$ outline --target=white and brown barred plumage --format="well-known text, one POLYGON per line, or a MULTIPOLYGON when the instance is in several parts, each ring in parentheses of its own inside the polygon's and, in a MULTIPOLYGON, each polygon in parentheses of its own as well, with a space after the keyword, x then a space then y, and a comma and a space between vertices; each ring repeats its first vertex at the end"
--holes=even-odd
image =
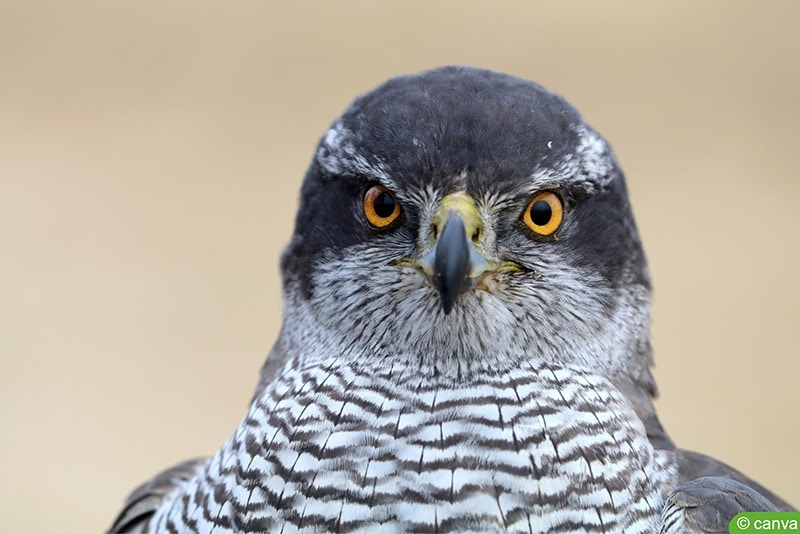
POLYGON ((221 532, 705 532, 723 528, 738 510, 790 510, 789 505, 734 470, 710 458, 675 448, 660 426, 651 401, 657 391, 650 370, 650 288, 644 255, 630 208, 623 176, 608 145, 565 101, 528 81, 478 69, 450 67, 392 80, 357 100, 321 140, 304 183, 294 235, 283 257, 284 325, 266 364, 249 411, 232 437, 210 458, 181 464, 133 492, 112 531, 221 532), (563 207, 563 220, 551 235, 525 226, 523 214, 541 191, 552 192, 563 207), (387 197, 386 226, 376 225, 365 214, 366 193, 376 186, 387 197))

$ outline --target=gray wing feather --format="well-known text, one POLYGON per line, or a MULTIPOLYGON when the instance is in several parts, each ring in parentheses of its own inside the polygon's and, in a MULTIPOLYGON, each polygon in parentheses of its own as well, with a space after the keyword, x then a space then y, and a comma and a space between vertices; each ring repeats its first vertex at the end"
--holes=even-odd
POLYGON ((795 511, 794 507, 755 481, 721 461, 699 453, 676 448, 669 438, 653 412, 644 411, 643 421, 650 441, 656 449, 667 450, 674 454, 678 467, 677 485, 667 496, 662 514, 661 533, 667 534, 687 532, 702 533, 728 532, 729 520, 742 511, 795 511))
POLYGON ((132 492, 118 516, 109 530, 112 533, 118 533, 141 532, 145 530, 150 519, 161 504, 165 495, 193 477, 206 462, 207 458, 198 458, 181 463, 161 473, 132 492))
POLYGON ((675 453, 678 460, 678 484, 667 497, 662 514, 661 534, 684 533, 728 533, 728 524, 737 513, 748 511, 794 511, 790 504, 748 477, 724 463, 702 454, 684 450, 676 449, 675 453))
POLYGON ((680 449, 676 451, 679 462, 679 483, 683 484, 702 477, 720 477, 734 480, 750 488, 765 498, 768 502, 772 503, 777 511, 795 511, 794 507, 784 500, 755 481, 735 469, 720 461, 699 453, 680 449))
POLYGON ((731 519, 740 512, 749 511, 779 511, 776 505, 751 487, 733 479, 721 477, 701 477, 680 485, 669 494, 662 515, 661 534, 680 533, 726 533, 731 519))

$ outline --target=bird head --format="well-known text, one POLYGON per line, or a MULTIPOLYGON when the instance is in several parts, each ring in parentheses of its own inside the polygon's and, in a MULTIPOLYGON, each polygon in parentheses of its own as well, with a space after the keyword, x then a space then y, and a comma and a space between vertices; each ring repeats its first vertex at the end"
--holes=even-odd
POLYGON ((609 146, 566 101, 533 83, 507 75, 472 68, 446 67, 416 75, 395 78, 357 99, 321 139, 302 187, 294 235, 282 258, 285 321, 282 335, 311 352, 302 358, 337 358, 348 363, 375 367, 401 365, 423 375, 462 380, 480 373, 504 371, 531 359, 625 377, 650 389, 649 301, 650 289, 645 258, 628 200, 624 177, 609 146))

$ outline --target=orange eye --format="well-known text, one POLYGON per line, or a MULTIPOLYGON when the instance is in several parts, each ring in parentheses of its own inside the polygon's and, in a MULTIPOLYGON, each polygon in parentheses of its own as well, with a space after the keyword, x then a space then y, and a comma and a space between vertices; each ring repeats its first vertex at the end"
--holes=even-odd
POLYGON ((525 210, 522 217, 524 223, 535 233, 541 236, 550 236, 558 229, 562 221, 563 215, 563 205, 561 199, 554 193, 550 191, 541 191, 533 196, 525 210))
POLYGON ((369 224, 374 228, 381 229, 385 228, 398 218, 400 214, 400 206, 393 194, 386 188, 380 185, 376 185, 369 188, 364 197, 364 213, 369 224))

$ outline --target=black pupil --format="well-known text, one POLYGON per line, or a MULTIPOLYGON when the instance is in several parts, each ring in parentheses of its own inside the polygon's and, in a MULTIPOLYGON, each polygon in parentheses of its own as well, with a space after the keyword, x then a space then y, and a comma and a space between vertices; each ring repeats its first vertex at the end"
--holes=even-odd
POLYGON ((386 218, 392 215, 395 209, 395 200, 391 195, 385 192, 380 192, 374 200, 374 210, 377 215, 382 218, 386 218))
POLYGON ((544 226, 549 222, 552 216, 552 209, 549 203, 543 200, 539 200, 532 205, 530 209, 530 218, 533 223, 539 226, 544 226))

